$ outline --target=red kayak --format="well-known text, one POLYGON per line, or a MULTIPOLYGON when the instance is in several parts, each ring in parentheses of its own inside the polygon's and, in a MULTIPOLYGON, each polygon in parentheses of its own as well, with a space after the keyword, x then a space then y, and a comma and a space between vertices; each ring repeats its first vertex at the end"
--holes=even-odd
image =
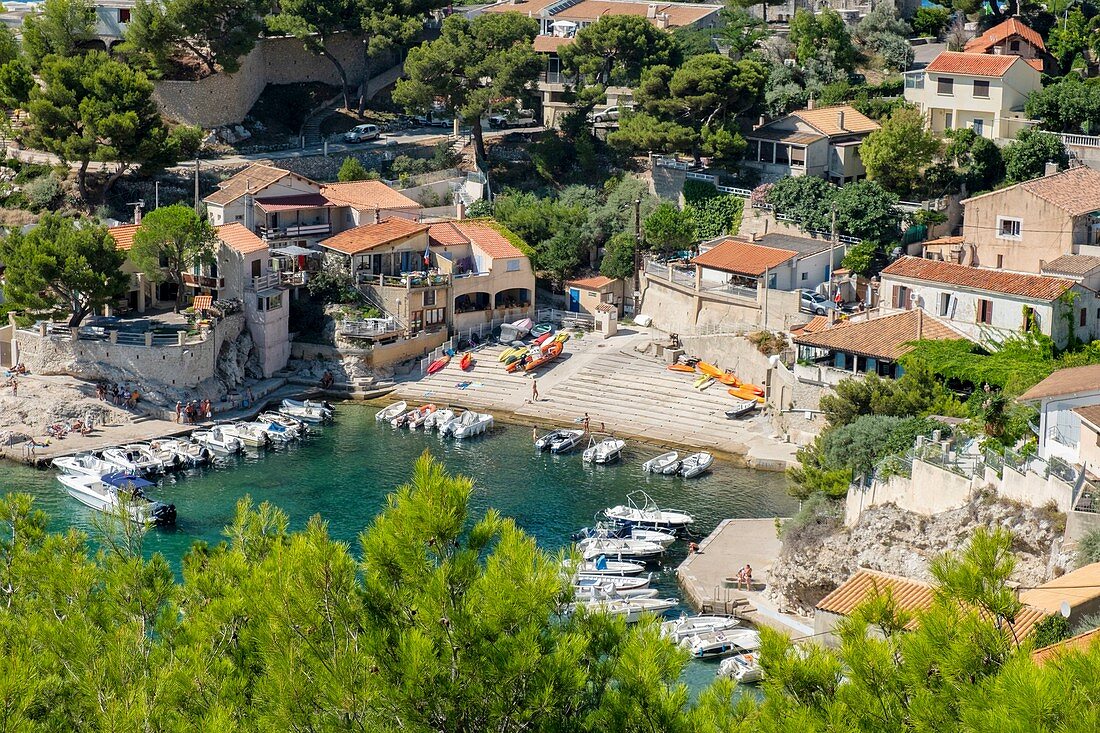
POLYGON ((549 332, 543 334, 536 338, 533 342, 536 345, 541 345, 549 339, 553 338, 553 333, 549 332))
POLYGON ((432 362, 427 369, 427 374, 433 374, 443 369, 449 362, 451 358, 450 356, 444 356, 432 362))
POLYGON ((473 358, 471 352, 467 352, 461 357, 460 364, 460 368, 465 371, 471 370, 473 363, 473 358))

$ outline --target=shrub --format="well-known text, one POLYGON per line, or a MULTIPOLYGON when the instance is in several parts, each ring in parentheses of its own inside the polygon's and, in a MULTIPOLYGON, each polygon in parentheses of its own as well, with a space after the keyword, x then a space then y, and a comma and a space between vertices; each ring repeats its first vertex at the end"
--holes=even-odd
POLYGON ((337 175, 338 182, 349 182, 366 180, 370 179, 370 173, 357 158, 349 156, 344 159, 337 175))
POLYGON ((181 125, 171 129, 170 140, 179 159, 184 160, 194 158, 201 148, 204 137, 204 131, 199 127, 187 125, 181 125))
POLYGON ((36 211, 52 209, 62 194, 62 183, 58 176, 51 172, 46 175, 32 181, 24 186, 23 192, 30 207, 36 211))
POLYGON ((471 218, 478 218, 489 217, 493 215, 493 206, 491 202, 484 199, 480 199, 470 204, 467 209, 467 215, 471 218))
POLYGON ((1060 642, 1070 637, 1071 633, 1069 621, 1058 613, 1045 618, 1035 625, 1032 637, 1036 648, 1040 648, 1060 642))
POLYGON ((1077 566, 1080 567, 1100 561, 1100 529, 1095 529, 1086 533, 1078 543, 1077 552, 1077 566))
POLYGON ((322 304, 354 302, 358 299, 358 294, 353 285, 350 275, 340 272, 321 271, 317 273, 310 279, 307 287, 311 296, 322 304))

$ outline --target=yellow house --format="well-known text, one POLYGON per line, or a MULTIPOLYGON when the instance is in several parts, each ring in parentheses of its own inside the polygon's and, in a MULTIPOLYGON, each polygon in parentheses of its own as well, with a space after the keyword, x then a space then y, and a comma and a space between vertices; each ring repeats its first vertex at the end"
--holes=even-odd
POLYGON ((603 304, 609 304, 615 306, 617 314, 621 316, 625 297, 627 292, 627 283, 622 279, 613 279, 603 276, 595 276, 586 278, 570 280, 564 283, 567 296, 567 309, 571 312, 577 312, 589 315, 595 315, 597 306, 603 304))

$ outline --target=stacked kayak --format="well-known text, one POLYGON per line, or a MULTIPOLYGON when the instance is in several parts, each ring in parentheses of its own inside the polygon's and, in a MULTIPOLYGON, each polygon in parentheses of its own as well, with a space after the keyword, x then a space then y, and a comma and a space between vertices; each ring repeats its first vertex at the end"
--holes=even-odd
POLYGON ((563 350, 563 346, 561 342, 553 341, 549 343, 547 350, 541 351, 541 356, 526 363, 524 370, 530 372, 559 357, 563 350))

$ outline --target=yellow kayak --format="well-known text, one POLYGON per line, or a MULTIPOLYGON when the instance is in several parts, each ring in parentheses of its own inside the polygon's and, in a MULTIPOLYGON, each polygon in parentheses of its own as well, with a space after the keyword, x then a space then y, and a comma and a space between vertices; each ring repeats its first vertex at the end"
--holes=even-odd
POLYGON ((563 344, 569 340, 570 334, 566 331, 561 331, 555 335, 554 340, 555 341, 563 344))
POLYGON ((699 372, 711 377, 717 378, 725 374, 723 370, 716 366, 705 362, 700 362, 696 365, 699 372))

